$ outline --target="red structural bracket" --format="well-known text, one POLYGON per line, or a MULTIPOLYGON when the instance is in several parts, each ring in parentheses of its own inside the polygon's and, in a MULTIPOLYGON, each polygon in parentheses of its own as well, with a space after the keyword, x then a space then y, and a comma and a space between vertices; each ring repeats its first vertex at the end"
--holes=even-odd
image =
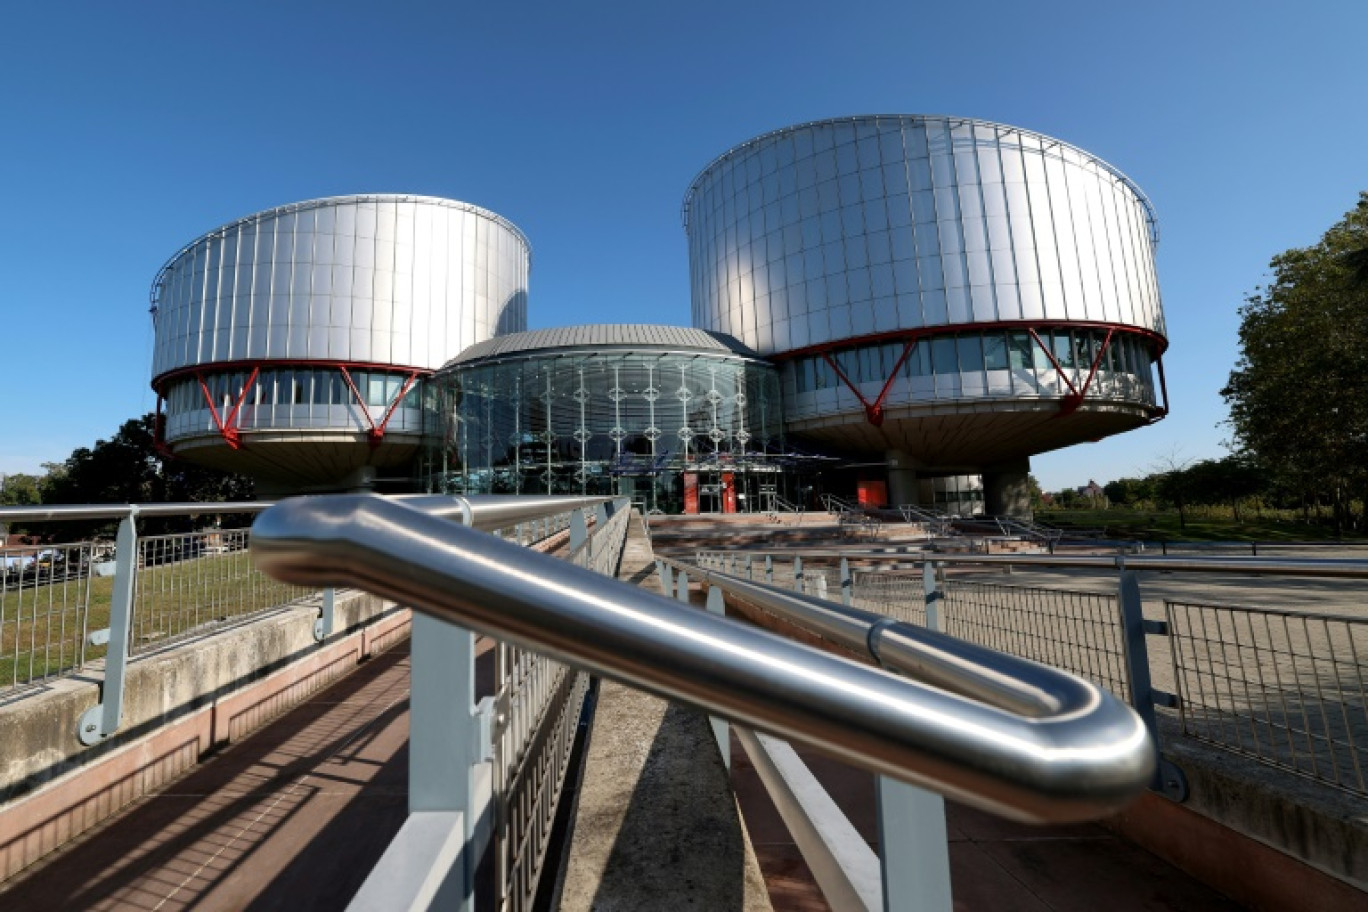
POLYGON ((369 433, 373 436, 376 430, 376 426, 370 416, 366 401, 355 384, 346 365, 339 364, 338 368, 360 409, 362 415, 369 426, 369 433))
POLYGON ((174 453, 166 442, 165 435, 167 417, 162 410, 164 398, 158 393, 153 428, 153 450, 164 458, 169 459, 175 458, 174 453))
POLYGON ((1075 386, 1063 369, 1054 355, 1039 336, 1034 328, 1029 328, 1028 332, 1050 362, 1059 377, 1071 391, 1062 398, 1060 411, 1056 417, 1062 417, 1072 414, 1080 407, 1093 381, 1115 333, 1116 328, 1109 328, 1102 344, 1093 360, 1087 377, 1081 389, 1075 386))
POLYGON ((1080 406, 1094 379, 1101 363, 1105 356, 1116 329, 1109 329, 1091 365, 1090 370, 1081 390, 1078 391, 1076 396, 1065 396, 1059 416, 1070 414, 1080 406))
POLYGON ((240 428, 236 425, 241 408, 259 373, 259 367, 254 367, 226 419, 222 418, 205 381, 203 372, 197 372, 196 376, 202 393, 207 404, 219 433, 230 448, 236 450, 242 447, 240 428))
POLYGON ((1032 320, 1028 321, 993 321, 935 326, 870 334, 822 343, 772 355, 772 361, 783 362, 805 357, 819 356, 831 367, 843 384, 853 393, 864 408, 868 422, 877 427, 882 425, 884 418, 884 404, 896 378, 918 341, 939 336, 999 330, 1027 333, 1043 353, 1068 391, 1061 399, 1060 410, 1055 417, 1067 417, 1080 407, 1092 385, 1114 338, 1120 334, 1142 338, 1151 345, 1163 389, 1164 407, 1154 421, 1168 413, 1168 399, 1161 357, 1167 346, 1167 340, 1154 331, 1134 326, 1093 321, 1032 320), (875 401, 869 401, 841 367, 835 356, 841 352, 894 341, 903 345, 903 350, 875 401), (1080 389, 1038 333, 1048 329, 1089 330, 1105 331, 1105 337, 1090 365, 1088 374, 1080 389))
POLYGON ((387 426, 400 403, 412 388, 419 375, 419 371, 411 371, 394 400, 390 403, 379 425, 373 426, 369 433, 371 447, 376 447, 381 443, 387 426))
POLYGON ((1151 419, 1151 423, 1159 420, 1166 416, 1169 412, 1169 400, 1167 390, 1166 380, 1161 351, 1155 356, 1155 361, 1158 371, 1163 401, 1162 411, 1151 419))
POLYGON ((369 428, 367 432, 370 446, 375 449, 382 443, 387 426, 399 404, 411 389, 421 373, 418 369, 411 370, 396 397, 389 403, 380 423, 377 425, 371 417, 368 405, 358 389, 345 365, 337 365, 352 393, 369 428))
POLYGON ((885 381, 876 399, 872 403, 866 399, 856 384, 852 382, 829 352, 825 350, 821 352, 822 357, 833 369, 844 384, 857 398, 865 409, 867 421, 874 427, 880 427, 884 419, 884 403, 898 374, 917 342, 915 338, 906 342, 902 352, 885 381))

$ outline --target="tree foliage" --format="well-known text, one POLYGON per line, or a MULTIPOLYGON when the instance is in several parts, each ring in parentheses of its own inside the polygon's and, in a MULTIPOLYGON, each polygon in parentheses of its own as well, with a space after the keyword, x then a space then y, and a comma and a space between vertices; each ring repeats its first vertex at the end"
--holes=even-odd
POLYGON ((1338 524, 1347 518, 1350 493, 1368 490, 1368 325, 1368 282, 1364 282, 1365 252, 1368 248, 1368 193, 1362 193, 1357 205, 1312 247, 1288 250, 1271 260, 1272 282, 1248 296, 1241 310, 1241 355, 1224 391, 1237 444, 1263 470, 1277 476, 1280 482, 1306 494, 1328 490, 1338 524))
MULTIPOLYGON (((253 483, 244 476, 225 473, 164 456, 155 447, 153 414, 126 421, 111 438, 98 440, 90 447, 78 447, 63 463, 47 466, 46 476, 10 476, 4 491, 8 498, 11 479, 34 479, 30 487, 26 480, 14 496, 30 496, 29 503, 66 504, 152 503, 157 502, 217 502, 253 499, 253 483)), ((72 539, 112 531, 113 523, 97 521, 30 525, 27 530, 41 534, 56 533, 72 539)), ((143 532, 162 532, 186 528, 195 521, 185 518, 146 519, 138 525, 143 532)))

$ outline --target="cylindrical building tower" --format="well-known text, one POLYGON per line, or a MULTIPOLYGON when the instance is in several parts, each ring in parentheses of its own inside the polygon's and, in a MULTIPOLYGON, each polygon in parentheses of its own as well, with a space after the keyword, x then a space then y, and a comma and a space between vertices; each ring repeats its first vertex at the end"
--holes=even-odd
POLYGON ((475 206, 446 199, 404 195, 363 195, 306 201, 254 214, 211 231, 183 248, 158 273, 151 292, 155 340, 152 386, 157 393, 162 443, 176 454, 200 463, 252 475, 269 492, 369 487, 380 473, 403 473, 420 448, 424 424, 424 379, 470 344, 525 329, 530 250, 523 233, 502 217, 475 206))
POLYGON ((891 503, 916 502, 917 478, 982 472, 989 512, 1023 513, 1029 455, 1135 428, 1164 416, 1168 404, 1157 392, 1151 369, 1167 346, 1154 262, 1157 235, 1153 209, 1138 187, 1113 167, 1074 146, 1019 128, 961 118, 901 115, 852 117, 809 123, 765 134, 724 153, 701 172, 686 193, 683 216, 690 247, 693 324, 729 335, 781 364, 787 430, 829 451, 882 462, 891 503))

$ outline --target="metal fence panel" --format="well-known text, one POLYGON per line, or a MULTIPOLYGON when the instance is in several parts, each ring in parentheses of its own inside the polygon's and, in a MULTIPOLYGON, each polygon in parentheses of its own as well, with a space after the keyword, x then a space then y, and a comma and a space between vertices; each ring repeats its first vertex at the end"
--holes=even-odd
POLYGON ((82 669, 85 663, 104 654, 104 649, 88 646, 87 638, 92 626, 92 602, 95 628, 107 625, 112 579, 94 576, 100 555, 91 542, 0 549, 0 696, 16 693, 56 677, 82 669))
POLYGON ((312 589, 281 583, 256 570, 250 558, 248 528, 205 532, 140 537, 138 544, 138 561, 131 630, 130 655, 136 655, 235 623, 317 593, 312 589))
POLYGON ((925 627, 927 623, 923 583, 920 576, 906 576, 883 573, 856 573, 853 577, 853 606, 894 618, 899 621, 925 627))
POLYGON ((1180 696, 1180 719, 1185 735, 1357 794, 1368 795, 1364 767, 1368 741, 1368 716, 1365 712, 1365 662, 1368 658, 1368 620, 1360 618, 1166 601, 1176 685, 1180 696))
POLYGON ((944 583, 943 630, 953 636, 1072 672, 1104 686, 1120 699, 1129 701, 1129 688, 1119 607, 1115 595, 952 580, 944 583))
MULTIPOLYGON (((544 656, 501 643, 496 648, 496 714, 503 718, 495 733, 496 855, 499 908, 515 912, 532 907, 549 846, 552 828, 562 794, 590 676, 573 670, 544 656)), ((607 575, 615 575, 626 539, 631 511, 621 508, 604 525, 594 527, 587 542, 569 558, 575 563, 607 575)), ((524 533, 534 540, 569 527, 568 514, 561 514, 524 533)))

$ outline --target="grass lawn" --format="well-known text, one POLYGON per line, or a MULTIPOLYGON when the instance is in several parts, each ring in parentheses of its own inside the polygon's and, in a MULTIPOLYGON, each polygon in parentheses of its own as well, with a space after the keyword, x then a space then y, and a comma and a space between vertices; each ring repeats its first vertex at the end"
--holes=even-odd
POLYGON ((1368 543, 1368 536, 1347 531, 1337 540, 1333 527, 1327 524, 1311 524, 1269 517, 1259 518, 1247 516, 1241 523, 1228 518, 1189 515, 1185 528, 1181 528, 1177 512, 1134 511, 1115 507, 1105 510, 1040 510, 1035 514, 1038 521, 1065 529, 1102 530, 1107 538, 1153 541, 1293 542, 1333 542, 1338 540, 1368 543))
MULTIPOLYGON (((306 590, 269 579, 253 568, 247 551, 207 556, 138 570, 130 648, 135 652, 199 627, 284 604, 304 594, 306 590)), ((72 669, 81 655, 81 643, 89 633, 109 626, 114 577, 95 577, 19 587, 15 581, 7 582, 0 593, 0 692, 72 669)), ((104 657, 107 648, 85 645, 85 662, 104 657)))

